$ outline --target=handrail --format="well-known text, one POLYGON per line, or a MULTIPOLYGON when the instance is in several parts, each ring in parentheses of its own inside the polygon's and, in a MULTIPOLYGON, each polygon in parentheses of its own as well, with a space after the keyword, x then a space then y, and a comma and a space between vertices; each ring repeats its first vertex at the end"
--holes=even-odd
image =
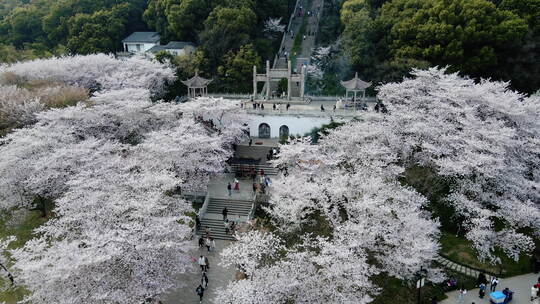
POLYGON ((210 196, 208 192, 207 192, 203 206, 199 210, 198 215, 199 219, 202 219, 206 213, 210 200, 210 196))

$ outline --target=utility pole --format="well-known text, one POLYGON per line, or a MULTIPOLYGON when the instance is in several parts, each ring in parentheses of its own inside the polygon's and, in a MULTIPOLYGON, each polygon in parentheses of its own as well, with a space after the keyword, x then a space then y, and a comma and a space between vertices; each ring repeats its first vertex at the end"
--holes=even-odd
POLYGON ((427 270, 423 269, 423 266, 421 266, 420 270, 417 272, 415 276, 417 280, 416 282, 417 294, 417 304, 421 304, 421 289, 424 285, 425 283, 425 279, 427 275, 427 270))

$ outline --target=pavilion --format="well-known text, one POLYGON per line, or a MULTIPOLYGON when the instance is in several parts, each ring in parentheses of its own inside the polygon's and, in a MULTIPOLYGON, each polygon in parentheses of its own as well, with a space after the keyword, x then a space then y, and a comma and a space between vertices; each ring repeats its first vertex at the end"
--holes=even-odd
POLYGON ((194 98, 202 96, 206 96, 208 94, 207 89, 208 84, 212 82, 212 80, 207 79, 203 78, 198 75, 198 71, 196 71, 195 76, 185 81, 181 82, 188 87, 188 97, 190 98, 194 98))
POLYGON ((365 90, 373 84, 369 82, 366 82, 358 78, 358 73, 356 72, 354 78, 350 80, 346 81, 341 81, 341 85, 346 89, 346 92, 345 101, 348 101, 348 96, 349 92, 353 92, 354 93, 353 98, 353 102, 356 109, 357 98, 357 94, 358 92, 362 92, 362 99, 365 99, 365 90))

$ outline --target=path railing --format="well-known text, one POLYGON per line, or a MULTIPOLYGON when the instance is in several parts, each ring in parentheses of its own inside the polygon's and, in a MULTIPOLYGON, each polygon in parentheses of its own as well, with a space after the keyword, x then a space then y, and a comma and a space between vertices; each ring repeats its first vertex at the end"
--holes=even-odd
POLYGON ((210 196, 208 192, 205 197, 205 199, 203 205, 199 210, 198 215, 199 219, 202 219, 206 213, 210 200, 210 196))

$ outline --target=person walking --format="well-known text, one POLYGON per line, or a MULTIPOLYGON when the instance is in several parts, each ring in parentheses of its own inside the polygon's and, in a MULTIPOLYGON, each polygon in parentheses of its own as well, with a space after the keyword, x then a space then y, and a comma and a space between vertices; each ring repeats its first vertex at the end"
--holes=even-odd
POLYGON ((202 248, 204 245, 204 240, 202 236, 200 236, 198 241, 199 247, 200 248, 202 248))
POLYGON ((540 288, 535 285, 533 285, 531 289, 531 304, 540 304, 540 288))
POLYGON ((205 241, 205 246, 207 247, 207 251, 210 252, 211 243, 210 238, 206 238, 205 241))
POLYGON ((198 215, 197 214, 195 220, 196 226, 196 230, 199 230, 201 228, 201 224, 200 219, 198 215))
POLYGON ((228 213, 228 209, 225 207, 222 211, 223 220, 226 220, 227 218, 228 213))
POLYGON ((208 279, 206 272, 203 272, 201 280, 201 285, 206 289, 208 285, 209 280, 208 279))
POLYGON ((234 190, 238 192, 240 191, 239 187, 239 183, 238 179, 235 178, 234 183, 234 190))
POLYGON ((325 110, 324 106, 322 105, 320 106, 321 112, 324 112, 325 110))
POLYGON ((198 260, 198 263, 201 268, 201 272, 202 271, 204 272, 206 268, 205 258, 201 255, 198 260))
POLYGON ((291 103, 287 103, 286 107, 286 111, 288 111, 291 105, 289 104, 291 103))
POLYGON ((250 138, 249 142, 249 146, 252 146, 252 139, 250 138))
POLYGON ((214 238, 210 238, 210 249, 212 252, 215 251, 216 246, 214 238))
POLYGON ((230 196, 232 195, 232 191, 231 191, 232 189, 232 187, 229 181, 227 185, 228 195, 230 196))
POLYGON ((479 288, 479 298, 482 299, 484 298, 486 289, 486 284, 484 283, 480 283, 479 288))
POLYGON ((228 219, 227 218, 224 222, 225 231, 227 235, 229 234, 230 224, 230 223, 228 219))
POLYGON ((203 299, 204 294, 204 290, 205 290, 203 286, 201 284, 196 288, 196 292, 199 297, 200 301, 201 304, 203 299))
POLYGON ((464 299, 465 295, 467 292, 467 291, 463 285, 462 285, 460 289, 459 290, 458 296, 457 303, 464 303, 464 299))
POLYGON ((499 281, 497 278, 498 277, 493 277, 491 281, 490 290, 492 292, 494 292, 496 289, 496 287, 499 281))
POLYGON ((207 237, 205 238, 210 237, 211 229, 207 226, 206 225, 205 232, 205 237, 207 237))
POLYGON ((208 257, 204 257, 205 263, 205 271, 206 273, 209 269, 209 261, 208 257))

